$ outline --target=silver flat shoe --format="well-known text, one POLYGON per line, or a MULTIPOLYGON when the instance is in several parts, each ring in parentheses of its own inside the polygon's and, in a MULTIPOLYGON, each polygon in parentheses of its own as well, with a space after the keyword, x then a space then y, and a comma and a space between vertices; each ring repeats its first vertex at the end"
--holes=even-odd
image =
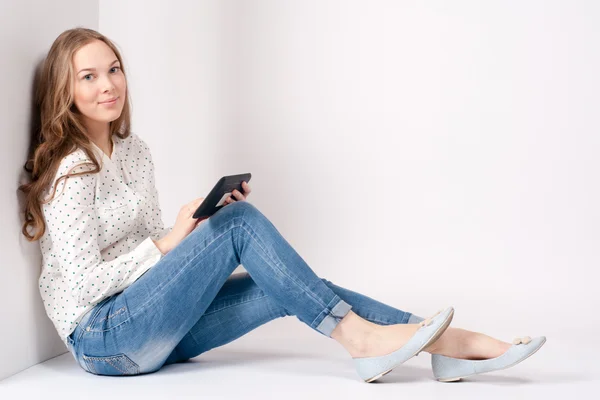
POLYGON ((539 350, 546 341, 546 336, 541 336, 533 338, 527 336, 515 338, 512 345, 506 352, 499 356, 494 358, 482 360, 470 360, 454 358, 432 353, 431 363, 434 376, 439 382, 451 382, 458 381, 463 378, 483 373, 505 369, 513 366, 521 362, 529 357, 539 350))
POLYGON ((356 369, 359 375, 365 382, 370 383, 392 371, 396 367, 417 355, 425 348, 436 341, 448 327, 452 320, 454 313, 453 307, 449 307, 444 310, 442 310, 430 318, 419 323, 421 326, 405 345, 392 353, 382 356, 353 358, 356 369))

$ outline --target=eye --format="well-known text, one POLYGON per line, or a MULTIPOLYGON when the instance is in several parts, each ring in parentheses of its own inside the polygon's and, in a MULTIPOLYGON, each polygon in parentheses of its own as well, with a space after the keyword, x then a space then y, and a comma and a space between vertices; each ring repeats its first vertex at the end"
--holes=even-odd
MULTIPOLYGON (((119 67, 113 67, 110 69, 115 69, 119 70, 121 68, 119 67)), ((116 72, 116 71, 115 70, 115 72, 116 72)))
POLYGON ((91 74, 87 74, 89 75, 86 75, 82 78, 85 80, 90 80, 86 78, 88 77, 91 77, 93 75, 91 74))

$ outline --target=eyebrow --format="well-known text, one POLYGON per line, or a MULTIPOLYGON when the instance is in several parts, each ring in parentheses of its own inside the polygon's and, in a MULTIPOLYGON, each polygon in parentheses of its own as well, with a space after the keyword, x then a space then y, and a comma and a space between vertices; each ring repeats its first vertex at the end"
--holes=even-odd
MULTIPOLYGON (((84 68, 86 69, 82 69, 76 74, 78 74, 84 71, 96 71, 96 68, 84 68)), ((114 64, 120 60, 117 60, 119 59, 115 60, 109 65, 109 67, 113 65, 114 64)))

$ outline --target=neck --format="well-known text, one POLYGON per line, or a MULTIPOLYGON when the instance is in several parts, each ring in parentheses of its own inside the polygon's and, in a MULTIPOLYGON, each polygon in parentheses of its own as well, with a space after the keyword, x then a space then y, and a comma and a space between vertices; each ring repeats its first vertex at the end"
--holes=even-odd
POLYGON ((87 130, 87 134, 91 141, 95 143, 102 150, 109 155, 112 153, 112 146, 113 146, 110 133, 110 127, 109 123, 97 121, 93 121, 87 120, 85 125, 87 130))

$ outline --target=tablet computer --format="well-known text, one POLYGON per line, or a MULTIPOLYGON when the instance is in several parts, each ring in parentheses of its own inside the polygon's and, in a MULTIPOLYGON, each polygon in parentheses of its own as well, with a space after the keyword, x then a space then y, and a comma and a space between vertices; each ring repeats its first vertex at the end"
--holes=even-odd
POLYGON ((243 194, 242 181, 248 183, 251 178, 251 172, 242 174, 227 176, 223 176, 212 189, 208 195, 202 202, 194 213, 193 218, 207 218, 215 213, 225 205, 225 200, 232 195, 232 191, 236 189, 243 194))

